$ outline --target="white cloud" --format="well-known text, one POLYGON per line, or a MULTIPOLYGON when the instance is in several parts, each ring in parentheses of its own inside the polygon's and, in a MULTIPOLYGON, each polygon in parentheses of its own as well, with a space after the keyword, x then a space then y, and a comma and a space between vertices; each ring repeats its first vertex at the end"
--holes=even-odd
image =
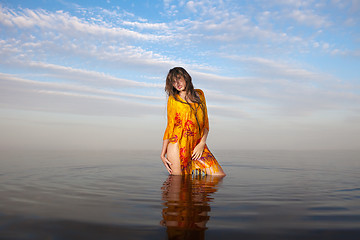
POLYGON ((276 4, 283 5, 287 5, 292 6, 297 8, 302 7, 307 7, 312 5, 313 1, 314 0, 278 0, 274 1, 276 4))
POLYGON ((124 116, 132 117, 146 115, 161 114, 162 106, 158 102, 165 102, 163 97, 163 101, 157 97, 128 94, 119 93, 107 90, 99 90, 90 87, 77 85, 53 83, 44 83, 20 78, 6 74, 0 74, 1 102, 0 106, 3 108, 10 108, 26 110, 49 111, 78 114, 93 115, 124 116))
POLYGON ((135 88, 142 87, 147 88, 149 87, 154 88, 158 88, 163 86, 158 84, 153 83, 139 82, 131 80, 119 78, 103 73, 99 72, 80 69, 47 63, 39 62, 32 61, 26 62, 17 61, 12 63, 18 67, 26 68, 30 68, 33 70, 40 70, 52 74, 53 77, 59 79, 66 80, 66 79, 82 83, 89 84, 96 86, 109 87, 126 87, 135 88))
POLYGON ((198 12, 197 11, 196 6, 194 2, 195 1, 188 1, 186 5, 189 10, 194 13, 198 12))
POLYGON ((238 60, 247 64, 254 64, 253 71, 255 72, 262 73, 262 75, 270 78, 279 77, 291 79, 300 79, 306 81, 317 81, 324 78, 324 76, 298 67, 291 66, 290 64, 263 58, 259 57, 249 57, 239 58, 235 57, 235 60, 238 60))
POLYGON ((210 89, 216 87, 217 90, 232 96, 241 96, 245 99, 239 99, 233 102, 239 108, 244 109, 249 115, 253 112, 258 110, 264 114, 271 116, 288 116, 286 115, 299 116, 318 114, 319 112, 336 111, 347 109, 351 113, 351 109, 360 104, 360 96, 353 91, 360 87, 353 84, 349 87, 344 87, 344 83, 339 83, 337 79, 327 74, 314 72, 284 63, 262 58, 238 57, 229 57, 239 64, 251 64, 256 77, 251 76, 247 77, 226 77, 214 74, 192 71, 194 78, 202 85, 206 86, 210 89), (266 106, 262 110, 262 106, 266 106))
MULTIPOLYGON (((105 23, 101 25, 99 24, 90 24, 83 20, 62 11, 58 11, 54 13, 43 10, 34 10, 26 9, 22 11, 11 11, 0 6, 0 24, 10 27, 15 27, 26 30, 27 29, 32 29, 35 27, 41 28, 42 30, 60 32, 65 35, 80 36, 85 38, 89 35, 93 37, 105 35, 114 39, 137 39, 151 41, 166 40, 170 40, 172 36, 137 32, 119 27, 107 27, 105 23)), ((154 27, 158 25, 143 24, 143 26, 154 27)))
POLYGON ((141 22, 137 22, 123 21, 122 24, 126 26, 137 27, 135 28, 144 29, 162 30, 164 30, 163 31, 168 29, 168 27, 166 23, 155 23, 141 22))
POLYGON ((8 74, 0 73, 0 80, 2 81, 3 87, 13 85, 15 84, 16 88, 28 88, 33 90, 37 90, 41 92, 47 92, 62 93, 60 92, 67 93, 65 92, 79 93, 79 95, 100 96, 106 98, 121 98, 138 100, 157 101, 162 101, 164 98, 160 96, 150 96, 135 94, 126 93, 112 90, 98 88, 87 85, 81 84, 82 85, 69 83, 48 82, 38 81, 21 78, 14 75, 8 74))
POLYGON ((317 28, 325 27, 329 27, 331 24, 331 23, 326 17, 315 14, 313 10, 302 10, 296 9, 289 13, 289 17, 293 19, 299 23, 302 24, 309 26, 313 26, 317 28))
POLYGON ((236 9, 210 7, 208 8, 202 8, 202 14, 197 14, 195 18, 187 19, 177 20, 169 24, 172 29, 177 29, 177 34, 175 39, 189 39, 196 43, 205 42, 216 48, 216 44, 236 46, 237 49, 243 45, 247 48, 265 49, 267 45, 271 45, 273 47, 278 45, 282 50, 297 46, 296 48, 301 48, 308 45, 308 40, 300 36, 285 32, 283 30, 274 28, 273 26, 282 21, 283 16, 279 19, 276 19, 280 17, 266 10, 266 21, 259 19, 260 23, 257 23, 253 20, 254 16, 236 9))
POLYGON ((330 47, 329 43, 323 43, 322 46, 323 49, 326 50, 330 48, 330 47))
POLYGON ((360 49, 351 50, 347 50, 333 49, 331 52, 332 55, 334 55, 349 56, 354 57, 360 57, 360 49))
MULTIPOLYGON (((133 44, 133 40, 158 44, 158 41, 165 42, 171 46, 190 44, 198 44, 205 39, 207 44, 213 44, 214 42, 224 43, 244 41, 252 41, 252 46, 260 46, 265 49, 268 46, 263 42, 269 42, 274 45, 281 44, 282 49, 286 48, 286 44, 290 47, 296 46, 298 48, 311 46, 305 38, 281 31, 276 31, 269 26, 256 24, 252 19, 254 17, 245 13, 236 12, 240 9, 232 9, 226 8, 224 3, 220 2, 204 1, 195 2, 189 1, 188 3, 193 5, 202 12, 192 20, 187 19, 177 20, 167 23, 162 22, 158 23, 131 21, 125 19, 123 15, 117 16, 117 25, 113 26, 100 18, 96 22, 90 23, 85 20, 60 11, 54 13, 41 10, 34 10, 26 9, 22 11, 11 11, 5 8, 0 8, 2 16, 0 23, 15 26, 19 28, 37 31, 37 27, 42 28, 41 34, 49 36, 53 35, 52 39, 48 40, 59 42, 58 46, 66 46, 70 49, 72 45, 78 46, 77 42, 83 44, 89 49, 95 49, 90 46, 86 46, 90 42, 102 45, 101 51, 105 51, 104 57, 109 52, 105 50, 107 46, 115 46, 120 50, 117 55, 120 56, 124 54, 126 59, 133 60, 126 55, 127 52, 122 50, 135 50, 141 48, 137 46, 132 49, 128 46, 133 44), (27 22, 27 27, 15 23, 23 20, 27 22), (135 28, 140 31, 134 31, 126 28, 135 28), (145 29, 144 33, 140 32, 145 29)), ((317 15, 313 14, 311 15, 307 12, 296 10, 298 19, 304 22, 315 22, 320 25, 326 25, 325 20, 315 19, 317 15)), ((178 65, 173 61, 164 61, 169 65, 178 65)), ((268 17, 271 16, 271 12, 265 11, 268 17)), ((153 51, 144 51, 145 55, 153 51)), ((134 63, 139 63, 136 59, 134 63)), ((161 65, 162 60, 159 57, 161 65)))

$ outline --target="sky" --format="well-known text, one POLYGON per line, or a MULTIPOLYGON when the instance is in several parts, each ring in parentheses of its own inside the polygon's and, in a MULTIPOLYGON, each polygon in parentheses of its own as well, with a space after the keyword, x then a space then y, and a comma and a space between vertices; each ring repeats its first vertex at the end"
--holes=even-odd
POLYGON ((210 149, 287 149, 292 150, 315 149, 360 149, 360 0, 272 0, 255 0, 251 1, 223 0, 175 1, 169 0, 139 1, 117 0, 98 1, 40 0, 25 1, 11 0, 0 0, 0 149, 88 149, 97 150, 120 149, 158 149, 160 154, 163 134, 166 127, 166 95, 164 91, 165 78, 169 70, 176 66, 183 66, 192 75, 194 87, 205 91, 210 122, 210 131, 207 142, 210 149))

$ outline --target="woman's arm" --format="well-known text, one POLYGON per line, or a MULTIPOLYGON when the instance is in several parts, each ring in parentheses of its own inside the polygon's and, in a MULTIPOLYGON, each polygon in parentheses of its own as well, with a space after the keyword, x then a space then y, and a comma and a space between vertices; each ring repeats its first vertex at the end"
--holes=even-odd
POLYGON ((203 135, 200 141, 195 147, 192 154, 192 158, 193 160, 197 160, 201 158, 203 151, 205 147, 207 138, 209 131, 209 122, 208 118, 207 109, 206 103, 205 96, 202 90, 199 90, 201 99, 204 106, 204 126, 203 135))
POLYGON ((167 154, 167 148, 169 143, 169 139, 171 138, 173 132, 174 126, 173 115, 172 98, 170 97, 168 98, 167 107, 167 126, 164 135, 163 140, 163 144, 161 153, 161 157, 160 155, 162 161, 169 173, 170 175, 172 172, 171 165, 172 165, 170 161, 168 160, 166 156, 167 154))
POLYGON ((206 144, 206 140, 208 135, 209 130, 206 128, 205 127, 203 136, 200 141, 195 147, 192 154, 192 158, 193 160, 197 160, 201 158, 204 148, 206 144))
POLYGON ((170 175, 172 172, 172 170, 170 166, 173 164, 166 158, 167 148, 167 147, 169 143, 169 139, 165 139, 164 141, 163 139, 163 145, 162 147, 161 156, 160 156, 165 166, 169 173, 170 175))

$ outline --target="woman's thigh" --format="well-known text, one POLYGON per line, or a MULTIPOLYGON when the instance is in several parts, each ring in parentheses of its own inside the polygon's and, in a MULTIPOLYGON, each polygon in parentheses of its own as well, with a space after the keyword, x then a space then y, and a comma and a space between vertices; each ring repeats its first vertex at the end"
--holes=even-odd
POLYGON ((172 163, 171 168, 173 172, 172 171, 172 175, 181 175, 180 159, 179 154, 179 147, 178 143, 169 143, 167 149, 167 156, 168 160, 172 163))

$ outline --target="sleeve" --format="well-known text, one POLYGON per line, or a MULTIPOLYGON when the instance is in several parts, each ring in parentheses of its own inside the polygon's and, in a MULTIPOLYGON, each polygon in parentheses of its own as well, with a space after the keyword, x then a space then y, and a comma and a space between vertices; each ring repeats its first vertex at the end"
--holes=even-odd
POLYGON ((205 96, 203 91, 199 89, 198 91, 199 91, 202 103, 203 103, 204 109, 204 128, 206 128, 209 132, 209 124, 208 115, 206 101, 205 96))
POLYGON ((167 126, 164 135, 163 140, 170 139, 172 136, 174 128, 174 116, 173 118, 174 113, 172 112, 174 112, 172 104, 172 100, 170 96, 168 99, 167 106, 167 126))
POLYGON ((203 94, 204 110, 204 128, 206 128, 209 132, 209 124, 208 115, 206 102, 204 92, 203 94))

